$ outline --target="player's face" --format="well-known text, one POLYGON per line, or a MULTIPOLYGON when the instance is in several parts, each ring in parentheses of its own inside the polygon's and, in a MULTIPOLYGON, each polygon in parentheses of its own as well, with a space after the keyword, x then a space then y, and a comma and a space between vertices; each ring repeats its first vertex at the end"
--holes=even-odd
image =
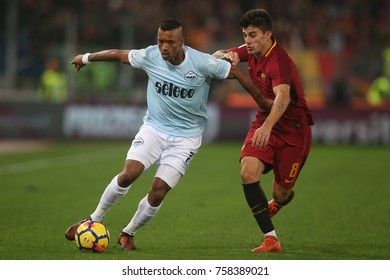
POLYGON ((166 31, 159 29, 157 38, 158 42, 158 46, 163 59, 170 62, 171 64, 176 65, 180 64, 184 58, 184 53, 182 47, 184 43, 184 39, 182 35, 181 29, 170 30, 166 31))
POLYGON ((268 51, 272 44, 271 36, 272 34, 270 31, 264 32, 260 29, 259 28, 252 25, 251 25, 242 30, 245 43, 246 43, 248 51, 249 54, 254 55, 258 58, 262 56, 268 51))

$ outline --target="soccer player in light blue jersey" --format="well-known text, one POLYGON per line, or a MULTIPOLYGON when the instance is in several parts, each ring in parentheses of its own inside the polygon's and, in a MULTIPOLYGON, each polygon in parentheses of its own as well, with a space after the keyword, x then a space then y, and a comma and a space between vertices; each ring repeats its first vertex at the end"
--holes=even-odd
MULTIPOLYGON (((118 241, 121 247, 127 250, 136 250, 133 237, 137 231, 157 214, 165 196, 178 182, 185 172, 201 145, 202 134, 207 124, 207 103, 211 81, 215 79, 237 79, 261 107, 268 109, 272 106, 272 102, 265 100, 259 90, 245 73, 227 61, 218 59, 184 45, 184 40, 181 23, 176 19, 166 19, 161 24, 158 30, 157 38, 158 44, 137 50, 108 50, 76 56, 71 62, 75 67, 76 72, 89 63, 96 61, 103 61, 120 62, 145 71, 148 75, 147 96, 147 110, 143 124, 132 142, 127 155, 123 170, 113 178, 104 191, 96 209, 87 219, 101 222, 106 214, 128 191, 133 183, 147 168, 156 163, 157 170, 151 187, 148 193, 140 202, 137 210, 130 222, 121 232, 118 241)), ((77 228, 84 220, 69 227, 64 236, 69 240, 73 240, 77 228)))

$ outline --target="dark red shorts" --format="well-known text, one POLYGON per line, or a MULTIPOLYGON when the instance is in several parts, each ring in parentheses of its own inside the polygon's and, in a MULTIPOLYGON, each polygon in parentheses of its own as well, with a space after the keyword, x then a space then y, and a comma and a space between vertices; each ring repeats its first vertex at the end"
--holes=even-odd
POLYGON ((290 188, 294 187, 295 182, 309 154, 312 140, 311 127, 307 125, 298 127, 288 126, 278 127, 274 127, 267 146, 263 148, 256 148, 252 146, 252 138, 255 132, 260 126, 258 122, 253 122, 249 130, 243 145, 240 156, 240 159, 246 156, 251 156, 259 159, 266 165, 263 174, 265 174, 272 170, 274 171, 274 178, 277 183, 286 188, 290 188))

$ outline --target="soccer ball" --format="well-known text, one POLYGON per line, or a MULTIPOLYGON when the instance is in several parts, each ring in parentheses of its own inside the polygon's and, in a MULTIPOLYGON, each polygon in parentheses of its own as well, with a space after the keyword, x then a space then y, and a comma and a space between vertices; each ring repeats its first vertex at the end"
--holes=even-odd
POLYGON ((76 232, 75 237, 75 241, 77 246, 81 251, 88 252, 95 252, 100 253, 104 251, 108 247, 110 238, 109 232, 105 225, 99 222, 88 220, 79 226, 76 232))

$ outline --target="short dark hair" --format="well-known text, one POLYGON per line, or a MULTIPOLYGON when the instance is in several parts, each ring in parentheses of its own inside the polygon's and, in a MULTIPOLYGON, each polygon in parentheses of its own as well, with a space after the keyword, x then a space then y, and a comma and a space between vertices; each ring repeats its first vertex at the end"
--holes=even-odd
POLYGON ((272 20, 269 14, 263 9, 253 9, 255 10, 250 10, 245 13, 241 18, 239 22, 240 27, 242 28, 246 28, 250 25, 257 27, 264 32, 268 31, 272 31, 272 20))
POLYGON ((173 30, 177 29, 182 27, 182 26, 181 22, 177 19, 173 18, 170 18, 163 20, 160 25, 160 29, 164 31, 173 30))

